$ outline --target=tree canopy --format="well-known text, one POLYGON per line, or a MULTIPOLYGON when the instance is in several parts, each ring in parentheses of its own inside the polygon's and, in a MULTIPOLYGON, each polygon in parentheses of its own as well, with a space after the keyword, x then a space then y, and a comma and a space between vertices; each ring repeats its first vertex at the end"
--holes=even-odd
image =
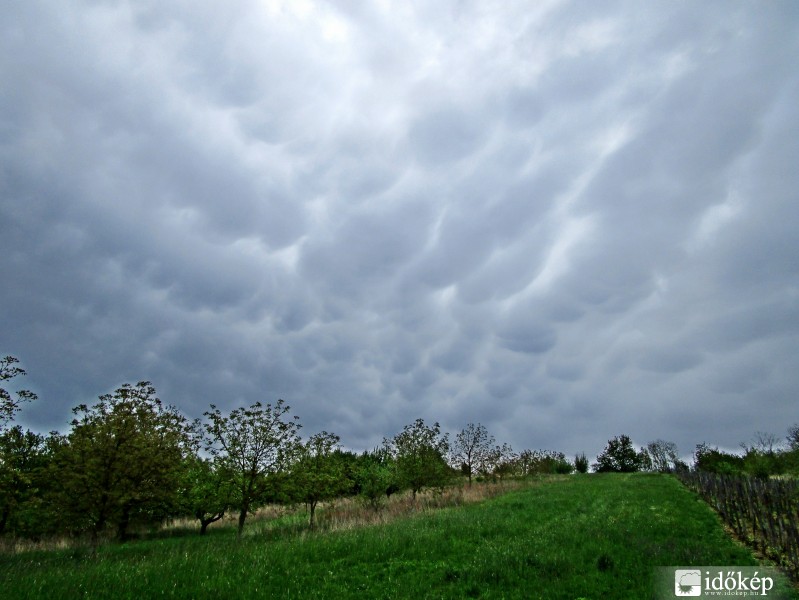
POLYGON ((300 427, 297 416, 287 417, 290 408, 281 398, 275 405, 258 402, 249 407, 236 409, 225 415, 214 405, 205 414, 207 421, 205 425, 207 436, 206 449, 233 478, 234 502, 239 510, 238 532, 241 536, 248 512, 257 508, 268 485, 268 478, 288 469, 292 458, 300 442, 298 431, 300 427))

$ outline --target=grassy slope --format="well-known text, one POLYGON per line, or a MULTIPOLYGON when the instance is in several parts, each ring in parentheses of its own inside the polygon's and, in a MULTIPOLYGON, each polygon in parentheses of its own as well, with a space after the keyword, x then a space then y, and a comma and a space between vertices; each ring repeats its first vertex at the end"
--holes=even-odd
POLYGON ((653 592, 651 567, 659 565, 757 565, 750 553, 727 538, 713 512, 673 478, 654 475, 596 475, 558 478, 479 504, 438 511, 375 527, 270 540, 252 535, 239 542, 228 532, 210 536, 167 539, 102 548, 96 560, 74 551, 0 556, 0 594, 9 597, 72 598, 76 597, 139 598, 163 596, 200 598, 223 597, 266 598, 463 598, 650 598, 653 592))

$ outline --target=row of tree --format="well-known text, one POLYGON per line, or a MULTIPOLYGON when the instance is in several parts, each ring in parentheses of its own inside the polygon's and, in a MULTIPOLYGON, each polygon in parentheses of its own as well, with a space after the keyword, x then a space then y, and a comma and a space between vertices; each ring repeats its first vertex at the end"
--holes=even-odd
MULTIPOLYGON (((125 384, 93 405, 74 407, 69 432, 42 435, 10 425, 23 404, 37 398, 31 391, 11 393, 0 387, 0 533, 30 537, 57 534, 89 534, 95 542, 108 531, 125 540, 133 526, 153 525, 170 518, 192 516, 198 520, 201 532, 228 513, 237 512, 240 535, 251 512, 268 503, 305 503, 312 528, 318 503, 344 496, 357 496, 377 511, 394 492, 407 490, 414 500, 420 491, 478 478, 494 480, 548 473, 588 472, 590 466, 584 453, 569 462, 562 452, 525 450, 517 453, 507 444, 499 444, 483 425, 470 423, 451 440, 438 426, 418 419, 377 448, 359 454, 343 450, 338 436, 325 430, 302 439, 299 420, 282 399, 273 405, 257 403, 225 413, 212 404, 201 420, 189 420, 175 408, 162 403, 151 383, 125 384)), ((799 428, 794 427, 786 450, 763 438, 739 457, 700 445, 695 456, 694 470, 721 471, 752 469, 757 473, 797 467, 799 428)), ((688 470, 674 444, 659 439, 636 451, 628 435, 612 438, 592 466, 595 472, 674 471, 688 470)), ((0 383, 25 374, 14 357, 0 358, 0 383)))
POLYGON ((622 435, 610 440, 593 465, 593 470, 597 472, 626 472, 645 471, 668 472, 701 472, 725 475, 747 475, 763 479, 783 475, 799 476, 799 424, 788 428, 788 433, 784 441, 773 434, 758 432, 750 444, 741 443, 741 453, 726 452, 702 442, 696 446, 691 467, 680 459, 677 447, 673 442, 658 440, 636 450, 629 436, 622 435))
MULTIPOLYGON (((413 499, 425 488, 440 488, 462 477, 471 483, 473 477, 500 480, 509 476, 572 471, 573 467, 562 453, 526 450, 515 454, 508 444, 498 444, 482 424, 470 424, 450 441, 437 424, 429 425, 419 418, 379 447, 360 454, 344 450, 337 435, 324 431, 301 439, 299 419, 282 399, 273 404, 257 403, 225 413, 212 404, 201 420, 189 420, 174 407, 163 404, 148 381, 125 385, 91 405, 75 406, 69 432, 41 435, 10 424, 23 403, 36 399, 31 392, 10 393, 2 389, 0 417, 0 533, 30 537, 58 534, 89 534, 94 542, 108 531, 125 540, 133 527, 156 524, 170 518, 191 515, 199 521, 201 532, 229 512, 237 512, 239 534, 251 512, 268 503, 304 503, 308 508, 312 528, 318 503, 342 496, 358 496, 377 511, 392 493, 408 489, 413 499)), ((0 362, 0 382, 25 374, 11 356, 0 362)))

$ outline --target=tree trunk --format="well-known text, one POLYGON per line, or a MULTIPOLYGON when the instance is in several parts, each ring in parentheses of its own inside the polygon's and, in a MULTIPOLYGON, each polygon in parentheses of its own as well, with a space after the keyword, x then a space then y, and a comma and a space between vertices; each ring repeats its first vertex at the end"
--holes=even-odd
POLYGON ((205 517, 205 513, 201 513, 199 510, 195 514, 196 518, 200 521, 201 525, 200 535, 205 535, 208 525, 221 519, 225 515, 224 511, 222 512, 216 513, 208 517, 205 517))
POLYGON ((0 536, 4 533, 11 510, 10 504, 6 504, 3 509, 2 514, 0 517, 0 536))
POLYGON ((130 517, 130 507, 126 506, 122 509, 122 514, 118 523, 117 528, 117 539, 122 542, 127 541, 127 530, 129 525, 130 517))
POLYGON ((238 530, 237 535, 240 539, 242 535, 248 510, 248 506, 242 506, 239 516, 238 521, 238 530))
POLYGON ((315 510, 317 502, 315 501, 311 501, 310 503, 309 501, 310 515, 310 529, 313 530, 314 528, 314 520, 315 510))

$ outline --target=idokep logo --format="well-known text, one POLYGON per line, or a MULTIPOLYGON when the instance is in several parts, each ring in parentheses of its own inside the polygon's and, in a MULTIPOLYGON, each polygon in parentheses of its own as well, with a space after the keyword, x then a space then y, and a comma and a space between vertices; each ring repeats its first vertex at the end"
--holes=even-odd
POLYGON ((656 587, 655 596, 660 600, 689 597, 704 598, 727 597, 731 596, 757 598, 767 597, 774 600, 794 597, 790 583, 784 575, 772 567, 764 566, 675 566, 657 568, 656 587))
POLYGON ((700 570, 694 569, 692 570, 675 570, 674 583, 674 592, 676 597, 688 597, 692 596, 697 597, 702 595, 702 575, 700 570))

